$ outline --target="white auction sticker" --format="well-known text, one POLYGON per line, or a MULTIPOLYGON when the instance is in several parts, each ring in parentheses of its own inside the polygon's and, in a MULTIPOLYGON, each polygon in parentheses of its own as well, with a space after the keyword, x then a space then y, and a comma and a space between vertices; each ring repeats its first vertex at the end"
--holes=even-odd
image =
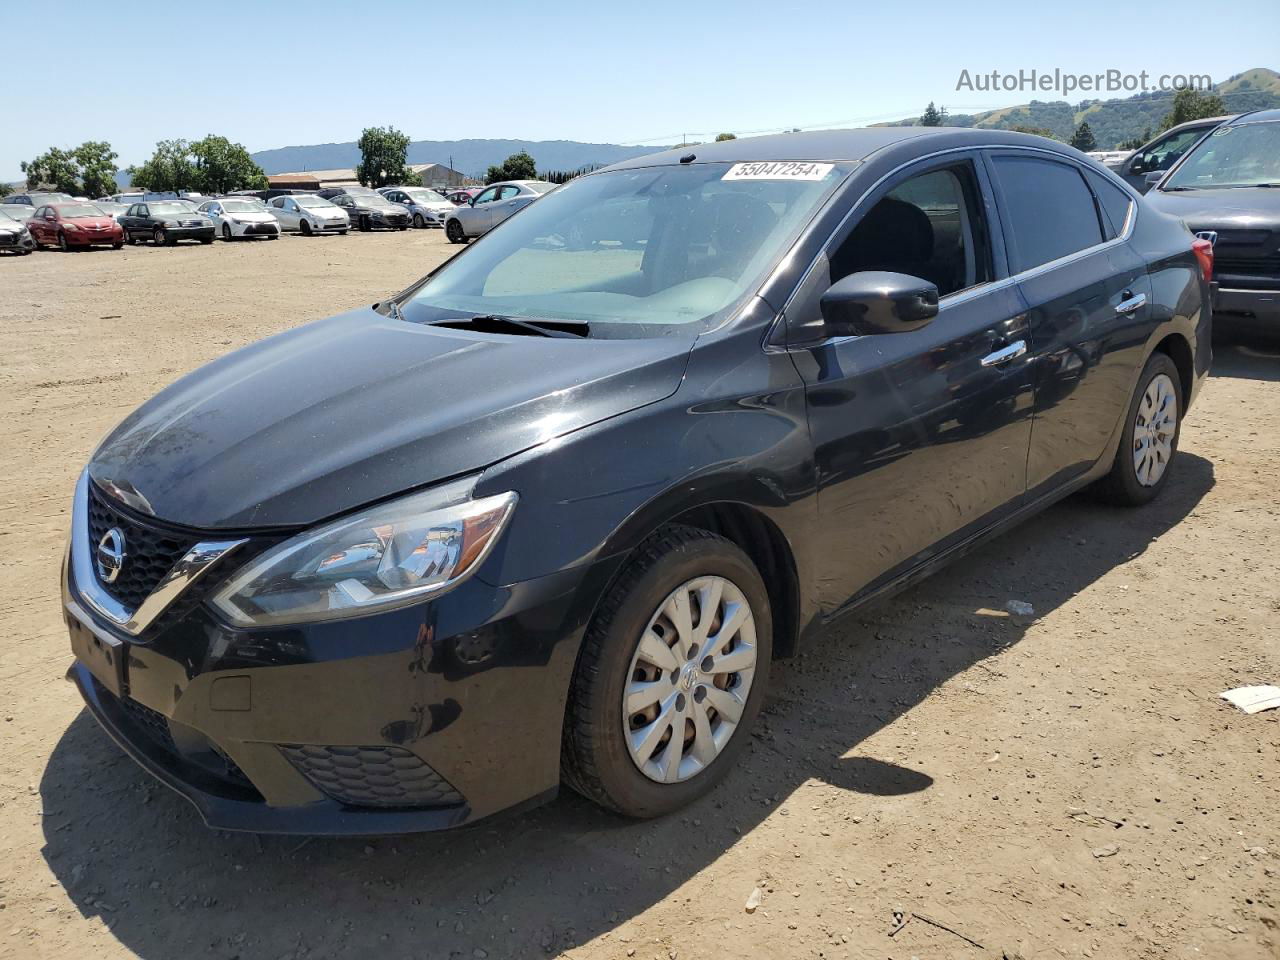
POLYGON ((734 164, 722 177, 723 181, 746 180, 789 180, 816 181, 824 179, 833 169, 834 164, 803 161, 776 161, 772 162, 747 162, 734 164))

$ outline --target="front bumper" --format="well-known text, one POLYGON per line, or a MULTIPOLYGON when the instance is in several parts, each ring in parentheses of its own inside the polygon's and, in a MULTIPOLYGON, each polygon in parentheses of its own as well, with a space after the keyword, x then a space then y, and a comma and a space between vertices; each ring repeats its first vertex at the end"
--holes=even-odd
POLYGON ((259 222, 230 223, 232 235, 239 237, 279 236, 279 223, 259 222))
MULTIPOLYGON (((245 631, 222 623, 202 601, 239 562, 231 553, 209 574, 207 587, 197 583, 136 638, 110 622, 79 596, 74 563, 63 571, 63 611, 75 660, 69 672, 90 711, 113 739, 145 769, 192 802, 210 827, 257 832, 316 834, 380 834, 444 829, 549 799, 558 791, 561 726, 568 686, 585 622, 583 578, 608 576, 601 564, 499 589, 474 576, 451 592, 418 606, 354 619, 245 631)), ((87 539, 73 530, 72 551, 87 549, 87 539)))
POLYGON ((111 245, 123 243, 124 237, 122 230, 93 231, 82 231, 77 232, 65 231, 64 235, 69 246, 80 246, 111 245))
POLYGON ((35 249, 35 245, 34 240, 29 232, 21 236, 15 233, 0 234, 0 251, 30 251, 35 249))
POLYGON ((216 229, 211 225, 206 227, 167 227, 163 228, 168 238, 172 240, 212 240, 216 234, 216 229))

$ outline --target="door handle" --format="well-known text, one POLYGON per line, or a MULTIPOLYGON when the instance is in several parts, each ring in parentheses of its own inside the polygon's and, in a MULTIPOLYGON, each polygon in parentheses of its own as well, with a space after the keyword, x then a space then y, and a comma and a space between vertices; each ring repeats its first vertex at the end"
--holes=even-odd
POLYGON ((1139 294, 1135 296, 1129 296, 1115 306, 1115 311, 1120 314, 1129 314, 1139 309, 1147 303, 1147 298, 1146 294, 1139 294))
POLYGON ((1027 346, 1025 340, 1018 340, 983 357, 980 362, 983 367, 997 366, 1022 356, 1027 353, 1027 346))

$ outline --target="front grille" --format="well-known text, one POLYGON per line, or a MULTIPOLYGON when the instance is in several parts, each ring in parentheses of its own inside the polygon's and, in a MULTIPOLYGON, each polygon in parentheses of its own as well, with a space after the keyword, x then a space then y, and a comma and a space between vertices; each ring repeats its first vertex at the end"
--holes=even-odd
POLYGON ((1214 263, 1215 273, 1252 276, 1280 276, 1280 254, 1267 257, 1257 257, 1253 258, 1220 256, 1216 255, 1214 263))
POLYGON ((180 220, 179 225, 183 227, 191 227, 196 228, 206 226, 201 220, 180 220))
POLYGON ((451 785, 433 769, 410 751, 390 746, 342 746, 280 745, 281 752, 315 787, 333 799, 348 806, 381 808, 448 807, 462 805, 463 799, 451 785))
POLYGON ((103 588, 130 611, 134 611, 155 589, 182 556, 197 542, 195 538, 142 523, 120 509, 94 486, 89 484, 89 551, 94 554, 105 533, 114 527, 120 529, 125 538, 125 558, 117 579, 112 584, 100 583, 103 588))
POLYGON ((15 234, 7 233, 0 233, 0 246, 12 246, 17 244, 18 238, 15 234))

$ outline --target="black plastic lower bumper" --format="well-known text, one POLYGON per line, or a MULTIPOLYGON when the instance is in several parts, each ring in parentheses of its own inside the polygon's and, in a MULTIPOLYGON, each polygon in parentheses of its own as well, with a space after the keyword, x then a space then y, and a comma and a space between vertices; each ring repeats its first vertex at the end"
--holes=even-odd
POLYGON ((1280 290, 1249 289, 1220 286, 1216 293, 1214 312, 1215 322, 1224 329, 1245 329, 1262 333, 1280 334, 1280 290))

